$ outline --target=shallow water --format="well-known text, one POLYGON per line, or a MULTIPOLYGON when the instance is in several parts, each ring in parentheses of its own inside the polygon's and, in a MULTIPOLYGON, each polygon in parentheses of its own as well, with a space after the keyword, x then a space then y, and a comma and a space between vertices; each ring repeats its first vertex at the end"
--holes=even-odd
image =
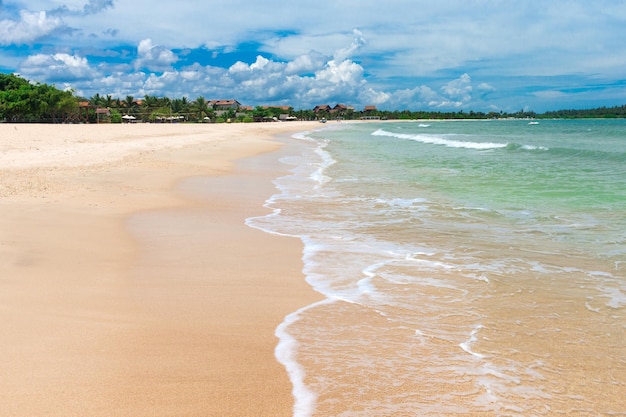
POLYGON ((266 203, 275 213, 247 220, 249 225, 269 232, 300 237, 305 244, 304 269, 308 282, 327 299, 294 313, 276 330, 281 340, 276 357, 286 365, 293 381, 297 416, 446 415, 626 415, 626 141, 626 122, 620 120, 542 121, 537 125, 510 120, 335 124, 297 136, 300 152, 281 160, 291 168, 291 175, 275 180, 279 192, 266 203))

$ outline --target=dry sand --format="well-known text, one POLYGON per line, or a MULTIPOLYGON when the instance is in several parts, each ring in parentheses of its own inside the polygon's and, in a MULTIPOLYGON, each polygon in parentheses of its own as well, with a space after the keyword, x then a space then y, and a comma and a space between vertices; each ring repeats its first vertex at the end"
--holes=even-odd
POLYGON ((274 123, 268 124, 198 125, 0 125, 0 365, 0 416, 287 416, 292 414, 291 384, 283 367, 274 359, 275 329, 285 315, 319 298, 301 276, 302 243, 294 239, 270 235, 244 225, 245 218, 266 213, 262 202, 275 192, 271 181, 286 170, 276 161, 281 145, 273 135, 310 129, 311 123, 274 123))

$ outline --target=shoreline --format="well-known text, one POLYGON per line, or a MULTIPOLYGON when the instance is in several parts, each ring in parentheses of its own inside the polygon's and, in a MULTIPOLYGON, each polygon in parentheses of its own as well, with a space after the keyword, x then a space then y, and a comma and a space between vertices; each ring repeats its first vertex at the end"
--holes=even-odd
POLYGON ((286 171, 277 161, 281 146, 275 135, 307 131, 317 123, 291 123, 209 126, 93 126, 1 125, 0 131, 4 140, 0 147, 0 279, 4 344, 0 349, 2 370, 0 415, 252 415, 293 415, 293 398, 287 373, 273 355, 278 340, 273 332, 287 314, 320 298, 305 282, 302 270, 302 245, 286 237, 274 236, 245 225, 245 218, 263 214, 263 203, 275 190, 271 181, 286 171))

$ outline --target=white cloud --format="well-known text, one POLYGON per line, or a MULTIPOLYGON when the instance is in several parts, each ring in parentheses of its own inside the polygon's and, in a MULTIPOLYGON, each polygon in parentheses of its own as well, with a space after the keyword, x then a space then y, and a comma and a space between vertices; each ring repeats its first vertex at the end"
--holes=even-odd
MULTIPOLYGON (((364 89, 359 95, 359 102, 362 104, 375 104, 380 108, 402 110, 407 109, 411 110, 433 108, 442 109, 461 108, 469 103, 470 97, 464 96, 462 100, 455 100, 445 94, 442 94, 425 85, 421 85, 410 89, 401 89, 387 92, 378 90, 371 88, 364 89)), ((446 84, 453 85, 458 84, 460 79, 455 79, 446 84)), ((457 94, 456 91, 448 89, 448 91, 457 94)))
POLYGON ((321 54, 315 51, 311 51, 307 54, 299 55, 293 60, 287 63, 287 66, 285 70, 286 74, 300 74, 311 73, 320 68, 324 65, 326 61, 325 57, 321 54))
POLYGON ((64 27, 64 23, 60 18, 48 16, 46 11, 32 12, 23 9, 20 13, 20 18, 18 21, 7 19, 0 21, 0 45, 20 44, 27 44, 52 34, 56 31, 64 27))
POLYGON ((83 13, 87 15, 94 14, 98 13, 109 8, 113 7, 113 0, 89 0, 89 2, 83 6, 83 13))
POLYGON ((316 81, 328 84, 342 84, 355 87, 363 83, 363 68, 359 65, 349 60, 346 60, 337 64, 334 59, 328 62, 326 67, 315 74, 316 81))
POLYGON ((388 103, 393 99, 393 95, 389 93, 381 91, 377 91, 371 88, 367 88, 362 91, 359 94, 360 101, 362 101, 364 105, 378 105, 376 106, 384 105, 388 103))
POLYGON ((21 73, 37 79, 42 78, 52 81, 61 80, 76 80, 87 79, 93 77, 94 73, 86 58, 64 53, 59 53, 51 55, 40 54, 29 56, 23 63, 21 67, 21 73))
POLYGON ((258 55, 255 62, 249 65, 239 61, 234 64, 228 69, 229 73, 234 75, 243 73, 246 74, 250 74, 254 72, 259 73, 276 73, 281 72, 286 68, 286 64, 281 63, 272 61, 260 55, 258 55))
POLYGON ((446 84, 441 88, 444 94, 450 98, 458 98, 464 101, 469 101, 471 97, 472 88, 471 81, 471 77, 466 73, 457 79, 451 81, 446 84))
POLYGON ((336 51, 334 55, 334 60, 339 62, 344 61, 349 58, 353 56, 358 50, 360 48, 366 44, 365 38, 364 38, 362 33, 356 29, 352 33, 356 36, 355 37, 351 45, 347 48, 343 48, 336 51))
POLYGON ((483 82, 484 83, 480 83, 477 87, 476 86, 477 90, 484 92, 491 92, 496 91, 496 88, 491 85, 487 83, 483 82))
POLYGON ((626 54, 626 12, 622 2, 569 0, 555 0, 547 3, 536 0, 520 3, 499 2, 498 7, 476 7, 475 3, 458 0, 439 2, 419 1, 415 7, 406 7, 406 0, 390 0, 378 7, 362 7, 354 1, 330 3, 321 8, 317 3, 287 3, 277 0, 254 2, 247 0, 164 3, 155 7, 153 1, 75 0, 4 0, 0 33, 0 59, 4 69, 31 73, 36 81, 70 82, 78 90, 104 94, 113 82, 115 91, 125 94, 196 95, 231 97, 263 104, 265 100, 288 101, 304 106, 336 101, 354 105, 373 104, 388 108, 460 107, 489 108, 497 100, 508 100, 518 107, 530 100, 534 103, 560 103, 573 95, 529 94, 525 86, 531 83, 550 91, 570 91, 567 84, 575 77, 577 91, 589 84, 607 85, 593 90, 597 96, 610 93, 611 100, 623 103, 626 54), (24 61, 24 50, 11 45, 31 45, 33 57, 24 61), (189 58, 202 52, 206 55, 195 62, 189 58), (90 62, 91 78, 82 80, 90 62), (33 49, 44 39, 46 50, 33 49), (188 55, 176 56, 178 50, 193 51, 188 55), (258 47, 250 61, 250 48, 258 47), (229 53, 241 61, 228 60, 229 53), (24 71, 14 64, 21 61, 24 71), (68 73, 64 80, 61 68, 68 73), (195 49, 205 44, 212 47, 195 49), (136 44, 137 49, 126 54, 136 44))
POLYGON ((156 45, 153 44, 151 39, 144 39, 139 42, 137 49, 137 54, 138 56, 134 63, 135 69, 142 69, 144 68, 153 71, 165 71, 171 69, 171 65, 177 61, 178 57, 170 50, 162 46, 156 45))

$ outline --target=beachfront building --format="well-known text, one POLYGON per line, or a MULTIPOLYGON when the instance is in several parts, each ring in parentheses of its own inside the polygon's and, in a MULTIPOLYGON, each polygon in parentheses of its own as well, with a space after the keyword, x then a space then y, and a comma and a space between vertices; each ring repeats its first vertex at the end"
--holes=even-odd
POLYGON ((329 105, 325 104, 323 105, 317 105, 313 110, 314 113, 326 112, 329 113, 332 109, 329 105))
POLYGON ((236 110, 240 108, 241 106, 241 102, 240 104, 237 100, 231 99, 228 99, 224 100, 209 100, 208 103, 211 106, 216 110, 236 110))
POLYGON ((332 109, 332 107, 326 104, 322 105, 317 105, 313 110, 314 118, 316 119, 320 119, 324 121, 326 120, 326 118, 330 117, 330 113, 332 109))
POLYGON ((237 113, 241 107, 241 103, 234 99, 220 99, 218 100, 208 100, 207 103, 210 108, 214 110, 214 116, 218 118, 218 119, 222 118, 229 123, 237 117, 237 113))
POLYGON ((105 108, 98 105, 91 104, 89 101, 80 101, 78 104, 78 108, 76 112, 67 113, 63 118, 58 120, 64 123, 106 123, 110 122, 111 112, 109 108, 105 108))
POLYGON ((347 118, 351 118, 354 112, 354 107, 339 103, 335 105, 330 112, 334 118, 339 119, 347 118))
POLYGON ((378 109, 373 105, 364 106, 363 115, 361 118, 363 120, 379 120, 380 118, 380 114, 379 116, 378 109))

